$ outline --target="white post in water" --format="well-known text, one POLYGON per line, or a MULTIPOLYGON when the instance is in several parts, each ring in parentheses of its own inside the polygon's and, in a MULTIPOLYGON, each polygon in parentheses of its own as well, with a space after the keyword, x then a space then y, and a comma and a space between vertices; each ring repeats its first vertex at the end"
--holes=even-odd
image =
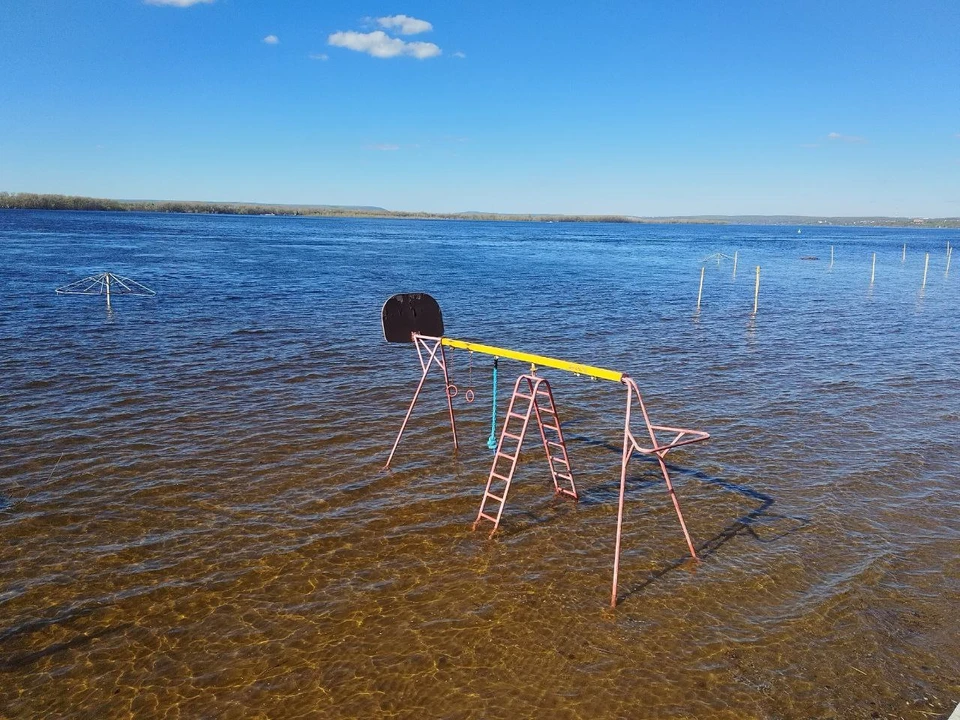
POLYGON ((700 282, 699 287, 697 303, 697 309, 700 310, 702 292, 704 277, 705 267, 702 267, 701 270, 700 282))
POLYGON ((902 263, 905 262, 906 244, 906 243, 903 244, 902 253, 902 260, 901 258, 902 263))
POLYGON ((830 251, 831 249, 831 254, 830 267, 832 267, 834 263, 834 246, 831 246, 830 251))
POLYGON ((925 258, 925 263, 923 276, 922 287, 923 290, 925 287, 927 276, 929 261, 929 253, 926 253, 925 258))
POLYGON ((106 296, 106 303, 108 310, 110 307, 110 274, 105 272, 106 296))
POLYGON ((871 277, 871 281, 870 279, 871 286, 874 282, 875 276, 876 254, 877 253, 873 253, 872 264, 871 277))
POLYGON ((732 279, 735 279, 736 275, 737 266, 738 258, 738 251, 735 251, 733 267, 732 279))
POLYGON ((754 302, 754 306, 753 313, 756 314, 758 307, 758 299, 760 280, 760 266, 756 266, 756 271, 755 294, 754 302))
POLYGON ((949 272, 950 264, 952 256, 952 252, 953 248, 951 246, 947 253, 946 263, 945 276, 947 276, 949 272))

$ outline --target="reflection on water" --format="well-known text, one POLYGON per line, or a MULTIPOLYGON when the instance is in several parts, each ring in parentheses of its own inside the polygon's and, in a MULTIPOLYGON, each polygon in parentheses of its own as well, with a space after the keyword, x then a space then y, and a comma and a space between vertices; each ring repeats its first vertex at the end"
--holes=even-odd
MULTIPOLYGON (((926 250, 934 261, 954 232, 819 228, 791 235, 788 228, 465 223, 7 212, 0 216, 0 645, 0 717, 474 717, 943 718, 959 699, 957 437, 960 433, 960 335, 957 280, 932 272, 918 295, 926 250), (706 429, 712 440, 672 454, 670 467, 702 564, 692 564, 655 464, 630 463, 619 608, 608 609, 622 436, 623 388, 547 370, 564 421, 581 502, 558 501, 534 443, 525 451, 501 526, 492 540, 470 530, 489 469, 490 365, 474 357, 475 402, 456 404, 462 449, 453 456, 440 381, 429 382, 390 472, 379 472, 420 373, 412 348, 384 345, 379 328, 380 305, 392 292, 429 290, 442 304, 449 334, 628 371, 641 385, 654 422, 706 429), (116 298, 109 316, 96 298, 56 297, 53 287, 102 268, 130 275, 160 291, 156 298, 116 298), (707 263, 701 311, 695 309, 702 256, 736 251, 742 268, 764 267, 759 312, 753 317, 753 273, 707 263), (877 280, 866 298, 862 280, 877 252, 877 280), (835 246, 835 264, 802 261, 802 255, 824 256, 835 246)), ((500 413, 521 365, 500 363, 500 413)), ((469 368, 458 354, 453 371, 461 385, 469 368)))

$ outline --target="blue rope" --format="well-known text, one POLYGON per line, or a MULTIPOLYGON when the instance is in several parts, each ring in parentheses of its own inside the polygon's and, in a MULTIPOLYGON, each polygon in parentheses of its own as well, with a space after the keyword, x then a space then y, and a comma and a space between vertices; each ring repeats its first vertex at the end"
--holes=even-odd
POLYGON ((496 450, 498 443, 496 436, 497 402, 497 392, 498 362, 498 358, 494 357, 493 374, 492 408, 491 427, 491 432, 487 442, 488 449, 496 450))

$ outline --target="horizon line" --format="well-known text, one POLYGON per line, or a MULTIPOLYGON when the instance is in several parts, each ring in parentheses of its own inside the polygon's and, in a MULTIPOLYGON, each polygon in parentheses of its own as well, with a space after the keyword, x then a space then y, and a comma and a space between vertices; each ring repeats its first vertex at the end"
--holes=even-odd
MULTIPOLYGON (((467 210, 453 211, 399 210, 373 205, 273 202, 255 201, 216 200, 109 198, 58 193, 48 193, 0 191, 0 197, 7 201, 20 199, 35 198, 39 201, 86 201, 99 203, 172 205, 225 206, 256 209, 282 208, 292 210, 343 210, 361 213, 368 212, 402 216, 414 216, 438 218, 450 217, 491 216, 525 218, 617 218, 629 221, 684 220, 773 219, 812 220, 816 221, 831 220, 892 220, 904 222, 943 222, 960 223, 960 216, 947 216, 937 217, 909 215, 825 215, 794 213, 718 213, 639 215, 612 212, 602 213, 512 212, 467 210)), ((74 208, 11 207, 0 201, 0 209, 85 209, 74 208)), ((121 208, 101 208, 107 210, 121 208)))

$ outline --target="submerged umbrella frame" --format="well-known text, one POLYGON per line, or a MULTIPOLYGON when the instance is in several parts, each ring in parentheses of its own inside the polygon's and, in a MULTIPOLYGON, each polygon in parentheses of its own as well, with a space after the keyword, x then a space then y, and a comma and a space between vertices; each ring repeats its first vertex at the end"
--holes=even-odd
POLYGON ((151 297, 156 295, 155 291, 134 280, 108 272, 104 272, 97 275, 87 277, 56 289, 56 294, 65 295, 71 294, 80 295, 105 295, 107 307, 110 307, 111 294, 118 295, 129 295, 151 297))

